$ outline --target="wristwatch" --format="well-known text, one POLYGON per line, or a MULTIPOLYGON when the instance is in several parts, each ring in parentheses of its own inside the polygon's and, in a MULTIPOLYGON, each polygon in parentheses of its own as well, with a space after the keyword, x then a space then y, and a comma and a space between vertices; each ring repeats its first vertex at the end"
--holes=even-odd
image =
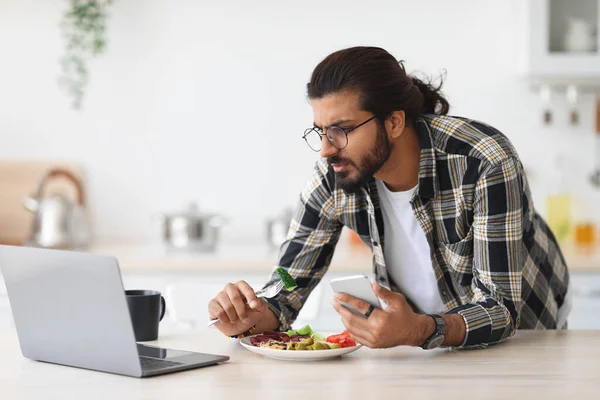
POLYGON ((435 322, 435 329, 431 336, 427 339, 421 347, 427 350, 436 348, 442 345, 445 338, 446 332, 446 326, 445 321, 442 316, 435 314, 426 314, 433 318, 435 322))

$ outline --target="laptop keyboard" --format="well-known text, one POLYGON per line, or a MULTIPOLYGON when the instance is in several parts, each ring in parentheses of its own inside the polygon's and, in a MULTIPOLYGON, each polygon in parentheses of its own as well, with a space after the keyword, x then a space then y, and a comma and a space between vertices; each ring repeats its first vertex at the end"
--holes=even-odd
POLYGON ((159 359, 144 357, 140 357, 141 364, 143 371, 152 371, 159 370, 175 366, 182 365, 183 363, 159 359))

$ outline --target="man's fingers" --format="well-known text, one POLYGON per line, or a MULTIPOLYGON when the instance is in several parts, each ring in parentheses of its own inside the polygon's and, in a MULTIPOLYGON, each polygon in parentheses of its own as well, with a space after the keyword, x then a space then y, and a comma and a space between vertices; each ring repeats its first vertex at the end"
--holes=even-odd
POLYGON ((364 314, 368 311, 370 304, 366 302, 348 294, 344 293, 335 293, 334 298, 341 302, 348 304, 361 313, 364 314))
POLYGON ((354 328, 367 329, 368 325, 367 319, 362 316, 357 315, 351 311, 339 301, 333 298, 332 304, 336 311, 339 313, 343 320, 348 321, 354 328))
POLYGON ((340 314, 343 314, 342 318, 342 322, 347 330, 351 338, 358 343, 362 344, 368 347, 372 347, 374 342, 374 337, 369 326, 364 318, 356 316, 356 315, 348 311, 344 311, 345 307, 341 306, 340 314))
POLYGON ((401 294, 393 292, 377 283, 372 283, 372 287, 377 297, 378 297, 389 303, 393 301, 398 295, 402 296, 401 294))
MULTIPOLYGON (((240 319, 244 320, 247 316, 248 309, 244 298, 238 286, 230 283, 226 285, 225 290, 235 310, 236 316, 240 319)), ((236 323, 237 319, 231 321, 236 323)))
POLYGON ((244 281, 240 281, 236 283, 236 286, 240 291, 242 295, 246 300, 247 304, 252 308, 256 308, 256 307, 260 306, 254 290, 249 284, 244 281))
POLYGON ((209 313, 209 317, 212 319, 217 318, 223 323, 230 323, 229 318, 217 299, 215 298, 209 302, 209 308, 208 306, 209 313))
MULTIPOLYGON (((234 306, 231 301, 227 293, 223 291, 217 295, 216 300, 219 304, 226 314, 228 322, 231 323, 236 322, 238 319, 237 313, 234 306)), ((224 322, 226 321, 221 321, 224 322)))
POLYGON ((350 336, 356 343, 364 345, 368 347, 372 347, 372 342, 370 337, 372 337, 367 333, 369 332, 357 331, 353 330, 355 329, 349 328, 348 330, 348 326, 342 321, 346 327, 350 336))

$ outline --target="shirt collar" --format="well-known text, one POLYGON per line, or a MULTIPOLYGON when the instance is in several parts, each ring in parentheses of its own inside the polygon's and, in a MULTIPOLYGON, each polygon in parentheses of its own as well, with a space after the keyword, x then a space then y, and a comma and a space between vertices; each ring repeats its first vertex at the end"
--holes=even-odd
POLYGON ((415 129, 419 140, 420 150, 420 159, 418 196, 425 198, 436 198, 439 184, 437 178, 435 149, 432 144, 431 131, 429 126, 425 119, 421 118, 416 120, 415 129))

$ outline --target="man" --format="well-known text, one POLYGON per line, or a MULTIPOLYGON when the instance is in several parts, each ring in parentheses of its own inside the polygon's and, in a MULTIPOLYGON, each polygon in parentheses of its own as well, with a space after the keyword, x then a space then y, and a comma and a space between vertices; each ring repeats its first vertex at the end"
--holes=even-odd
MULTIPOLYGON (((447 116, 449 105, 439 89, 408 75, 401 64, 382 48, 356 47, 332 53, 316 67, 307 86, 314 113, 314 126, 305 131, 304 140, 322 156, 301 195, 287 239, 281 249, 279 264, 298 280, 299 288, 267 300, 257 299, 245 281, 227 285, 208 305, 209 314, 222 320, 216 326, 226 335, 235 336, 276 329, 286 330, 326 271, 343 226, 353 229, 372 250, 375 276, 374 292, 389 305, 383 310, 369 308, 369 304, 345 294, 336 294, 333 304, 353 339, 373 349, 402 345, 421 346, 484 347, 507 340, 519 329, 547 329, 566 328, 566 317, 570 308, 569 275, 563 256, 550 229, 534 209, 530 189, 516 150, 503 134, 487 124, 465 118, 447 116), (367 317, 356 316, 339 303, 349 303, 367 317)), ((269 285, 279 279, 275 274, 269 285)))

